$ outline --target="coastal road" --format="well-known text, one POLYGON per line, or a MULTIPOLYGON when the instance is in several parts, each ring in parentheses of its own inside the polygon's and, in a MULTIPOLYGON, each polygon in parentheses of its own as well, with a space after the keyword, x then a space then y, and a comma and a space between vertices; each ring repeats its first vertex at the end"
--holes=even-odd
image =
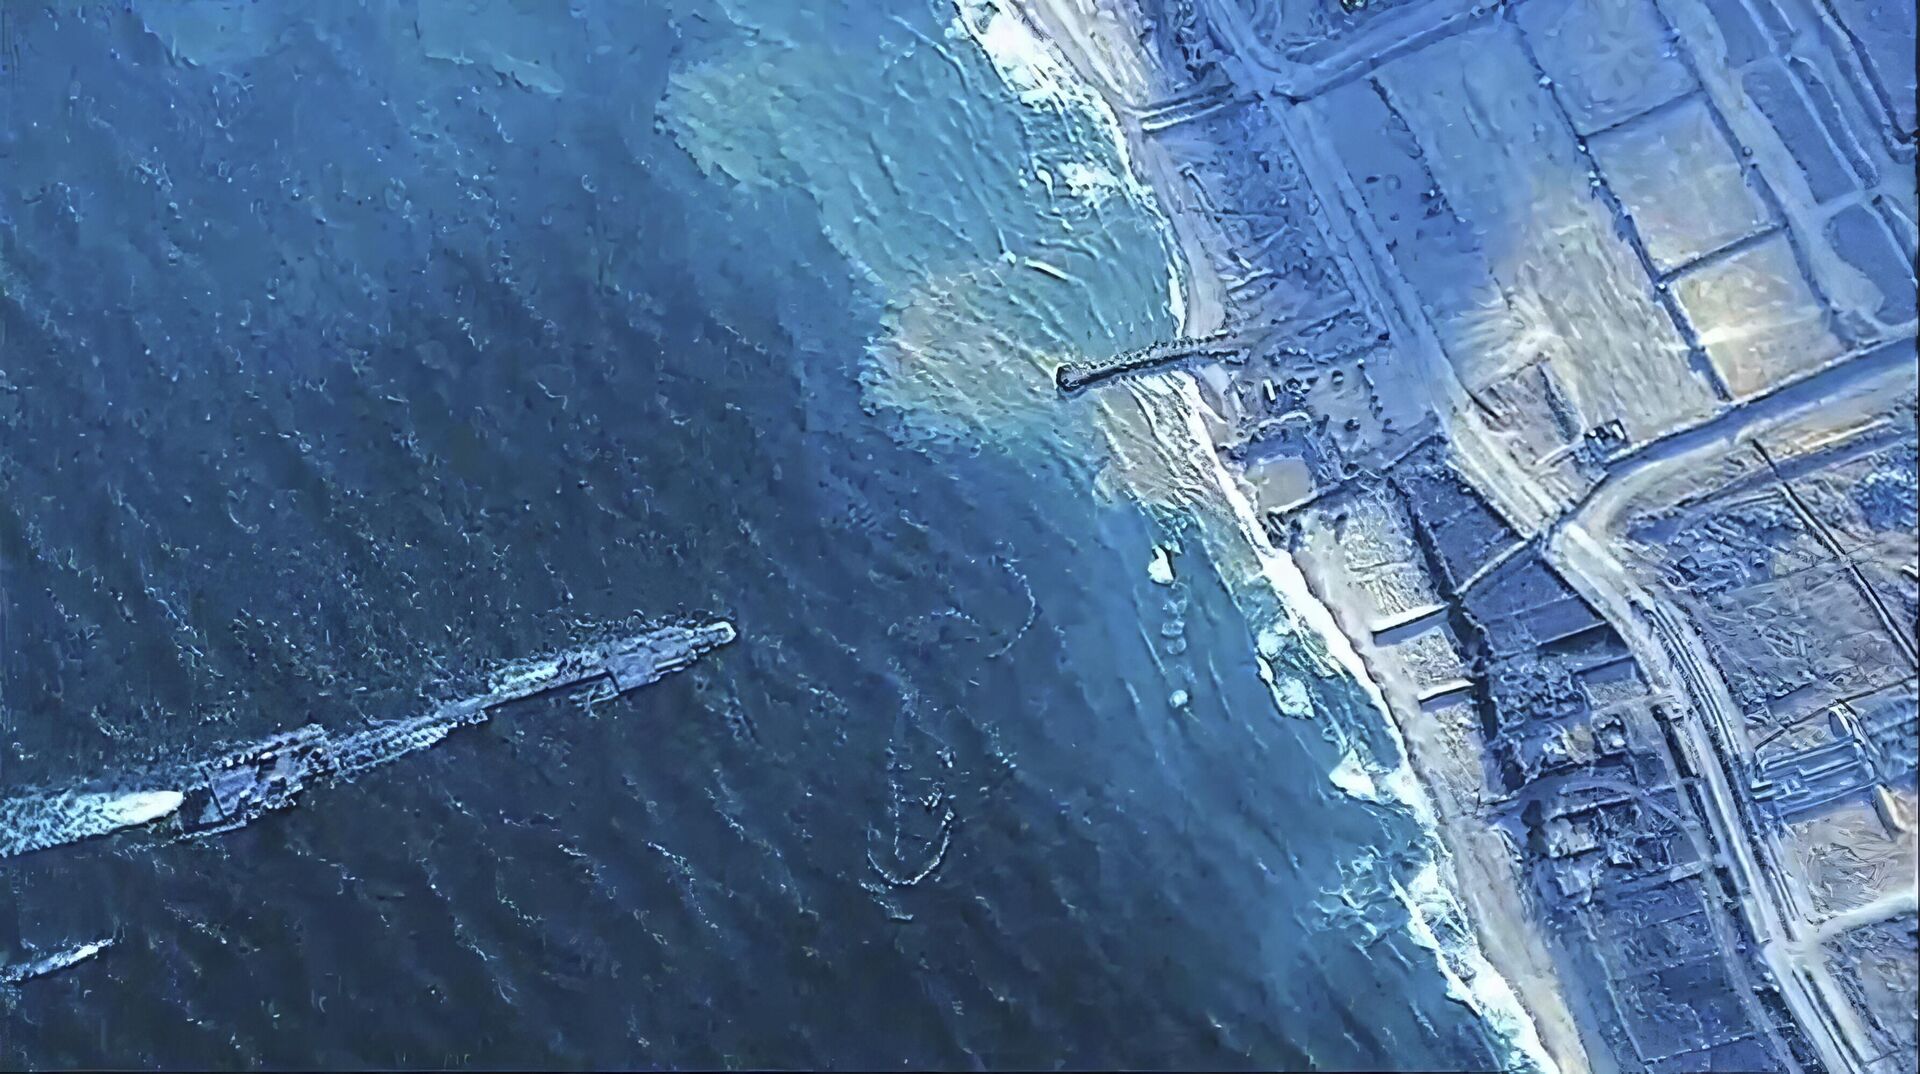
POLYGON ((1593 535, 1578 526, 1560 530, 1546 552, 1556 569, 1606 616, 1634 651, 1642 666, 1678 687, 1693 717, 1673 721, 1691 768, 1698 772, 1712 846, 1734 879, 1741 908, 1760 945, 1762 960, 1830 1074, 1854 1074, 1861 1069, 1851 1058, 1860 1055, 1830 1018, 1833 1004, 1815 999, 1804 961, 1792 957, 1798 939, 1788 919, 1762 890, 1768 872, 1759 860, 1728 773, 1729 758, 1706 725, 1740 716, 1723 682, 1707 663, 1699 639, 1664 617, 1656 599, 1645 593, 1593 535))
POLYGON ((1738 885, 1743 910, 1761 945, 1762 958, 1830 1072, 1860 1071, 1867 1044, 1858 1025, 1842 1024, 1836 1012, 1846 1008, 1820 960, 1806 955, 1812 942, 1766 883, 1774 873, 1762 860, 1732 781, 1739 768, 1729 754, 1744 719, 1698 636, 1648 592, 1607 549, 1623 512, 1639 497, 1672 476, 1701 469, 1759 435, 1851 402, 1888 398, 1915 379, 1913 339, 1893 340, 1842 360, 1811 375, 1646 446, 1614 469, 1549 530, 1545 553, 1564 577, 1606 614, 1644 664, 1680 688, 1697 718, 1676 720, 1676 728, 1699 773, 1715 841, 1738 885))
POLYGON ((1694 426, 1678 430, 1641 447, 1617 462, 1551 529, 1578 528, 1605 533, 1632 499, 1672 475, 1698 466, 1765 431, 1832 408, 1843 401, 1885 396, 1903 381, 1915 381, 1916 339, 1906 336, 1851 354, 1809 375, 1748 399, 1694 426))

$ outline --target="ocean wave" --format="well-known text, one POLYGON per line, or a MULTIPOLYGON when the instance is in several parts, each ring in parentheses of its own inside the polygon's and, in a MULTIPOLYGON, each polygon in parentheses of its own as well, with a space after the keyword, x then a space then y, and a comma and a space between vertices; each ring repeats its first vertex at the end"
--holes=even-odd
MULTIPOLYGON (((1003 0, 957 0, 948 37, 972 42, 1014 99, 1081 132, 1060 139, 1012 139, 959 160, 954 144, 928 142, 929 167, 959 177, 981 204, 948 205, 876 156, 872 138, 840 119, 828 123, 810 103, 823 95, 846 102, 830 59, 789 43, 755 42, 737 54, 674 74, 666 112, 675 135, 710 175, 724 174, 747 187, 773 188, 792 172, 819 206, 831 241, 873 282, 886 307, 886 333, 870 347, 867 397, 906 416, 922 434, 978 437, 998 443, 1044 435, 1057 443, 1074 420, 1052 393, 1046 361, 1064 349, 1113 344, 1084 331, 1105 326, 1103 312, 1129 303, 1134 287, 1109 288, 1091 272, 1133 272, 1124 255, 1158 255, 1167 281, 1159 296, 1176 327, 1186 321, 1184 267, 1169 221, 1142 177, 1112 106, 1003 0), (989 200, 994 182, 1024 174, 1063 194, 1044 223, 989 200), (1148 242, 1114 245, 1120 195, 1155 232, 1148 242), (938 232, 878 226, 876 220, 911 221, 932 215, 938 232), (1095 227, 1075 230, 1066 213, 1088 213, 1095 227)), ((1364 694, 1402 759, 1406 753, 1383 696, 1294 561, 1268 540, 1244 491, 1214 453, 1197 384, 1187 373, 1137 378, 1090 401, 1112 458, 1108 477, 1141 503, 1195 517, 1211 558, 1253 629, 1255 654, 1276 710, 1301 720, 1314 717, 1313 691, 1301 675, 1352 684, 1364 694)), ((1445 884, 1449 867, 1433 808, 1405 761, 1380 766, 1365 747, 1342 741, 1342 760, 1329 775, 1340 791, 1407 814, 1421 827, 1424 860, 1394 894, 1406 906, 1413 940, 1432 952, 1450 993, 1476 1011, 1521 1068, 1553 1071, 1528 1014, 1481 953, 1458 899, 1445 884)), ((895 64, 894 79, 934 93, 952 68, 927 56, 924 68, 895 64)))
POLYGON ((896 421, 894 433, 906 442, 951 441, 1010 449, 1045 445, 1077 466, 1102 454, 1080 414, 1059 408, 1052 375, 1059 354, 1088 345, 1121 347, 1161 331, 1161 231, 1127 161, 1117 119, 1019 20, 998 5, 961 3, 940 38, 920 36, 893 54, 859 62, 826 48, 810 26, 770 27, 718 42, 671 73, 662 115, 666 127, 706 175, 756 196, 804 196, 816 206, 824 232, 880 309, 880 329, 868 342, 859 376, 864 398, 896 421), (932 101, 968 100, 937 123, 913 122, 932 101))
POLYGON ((1149 502, 1178 506, 1197 520, 1210 557, 1253 631, 1253 654, 1277 711, 1292 718, 1314 717, 1310 691, 1289 669, 1298 668, 1323 679, 1350 683, 1363 694, 1396 760, 1382 765, 1335 720, 1326 721, 1326 731, 1342 752, 1342 759, 1328 774, 1335 788, 1349 796, 1393 809, 1411 818, 1421 831, 1422 862, 1412 880, 1394 890, 1410 915, 1408 927, 1414 941, 1432 952, 1450 994, 1473 1009, 1506 1050, 1512 1067, 1552 1074, 1558 1069, 1540 1042, 1533 1020, 1510 986, 1483 956, 1462 905, 1444 880, 1451 866, 1431 800, 1405 759, 1408 752, 1384 696, 1330 610, 1314 594, 1296 561, 1270 542, 1247 495, 1211 447, 1198 385, 1188 372, 1174 372, 1130 379, 1104 403, 1118 455, 1130 459, 1126 484, 1132 492, 1150 491, 1149 502), (1128 423, 1148 440, 1128 442, 1120 433, 1128 423))
POLYGON ((28 795, 0 802, 0 858, 14 856, 60 844, 98 836, 146 824, 169 815, 180 807, 184 800, 182 792, 167 788, 126 791, 69 791, 43 797, 28 795))
POLYGON ((1410 913, 1408 928, 1416 943, 1434 953, 1447 982, 1449 995, 1471 1008, 1510 1049, 1515 1069, 1557 1074, 1558 1066, 1544 1048, 1533 1020, 1507 980, 1486 960, 1473 934, 1469 917, 1453 888, 1443 879, 1441 861, 1430 857, 1405 887, 1395 881, 1393 890, 1410 913))
MULTIPOLYGON (((1384 696, 1329 610, 1311 590, 1297 563, 1269 541, 1248 497, 1212 450, 1197 383, 1188 373, 1176 372, 1131 381, 1124 396, 1139 404, 1135 415, 1112 403, 1102 405, 1118 459, 1128 459, 1127 435, 1152 437, 1154 449, 1135 452, 1124 484, 1150 502, 1179 504, 1199 514, 1223 514, 1239 548, 1228 548, 1216 533, 1210 551, 1225 578, 1234 559, 1242 562, 1240 585, 1229 584, 1255 630, 1255 659, 1278 712, 1294 718, 1311 717, 1313 704, 1305 685, 1280 668, 1280 652, 1313 665, 1322 677, 1349 680, 1364 693, 1398 757, 1390 767, 1374 761, 1337 726, 1330 728, 1343 753, 1328 778, 1342 794, 1402 810, 1419 824, 1425 858, 1409 883, 1392 887, 1409 914, 1408 928, 1415 942, 1433 953, 1450 995, 1471 1007, 1506 1047, 1516 1068, 1557 1072, 1540 1041, 1533 1020, 1508 983, 1483 956, 1461 903, 1444 878, 1448 860, 1432 803, 1406 761, 1406 747, 1384 696)), ((1053 108, 1076 107, 1101 120, 1127 173, 1127 190, 1160 227, 1168 261, 1169 299, 1175 324, 1184 326, 1186 315, 1182 268, 1170 222, 1139 175, 1117 117, 1095 88, 1078 81, 1068 63, 1001 0, 958 0, 958 20, 1025 104, 1053 108)))
POLYGON ((1004 0, 956 0, 956 17, 952 31, 970 37, 988 59, 1006 86, 1028 107, 1078 114, 1096 124, 1118 160, 1117 174, 1094 162, 1083 162, 1123 188, 1140 206, 1151 209, 1155 202, 1151 189, 1140 179, 1131 156, 1132 150, 1116 112, 1098 91, 1080 80, 1052 43, 1038 33, 1004 0))
MULTIPOLYGON (((1399 758, 1390 766, 1367 760, 1355 745, 1347 745, 1341 762, 1329 775, 1336 788, 1361 790, 1355 797, 1401 808, 1419 823, 1427 856, 1408 885, 1393 887, 1410 914, 1409 930, 1416 943, 1431 951, 1452 995, 1472 1008, 1507 1047, 1516 1068, 1555 1074, 1559 1069, 1542 1044, 1532 1017, 1506 980, 1487 961, 1472 930, 1467 912, 1443 875, 1449 864, 1432 801, 1405 759, 1408 750, 1384 696, 1328 607, 1313 593, 1295 560, 1268 540, 1248 497, 1212 452, 1223 502, 1229 505, 1249 550, 1261 565, 1260 574, 1290 613, 1290 625, 1318 639, 1320 650, 1364 693, 1399 758)), ((1179 383, 1178 398, 1185 406, 1191 435, 1207 443, 1199 409, 1205 405, 1191 376, 1183 372, 1170 375, 1179 383)))
MULTIPOLYGON (((1558 1067, 1542 1045, 1532 1017, 1505 978, 1485 959, 1461 901, 1444 877, 1449 860, 1440 837, 1438 817, 1425 790, 1406 761, 1406 745, 1383 694, 1331 612, 1312 591, 1296 561, 1269 541, 1247 496, 1217 457, 1208 452, 1215 464, 1216 480, 1249 551, 1261 565, 1259 574, 1289 613, 1288 624, 1294 637, 1318 639, 1320 652, 1364 692, 1399 758, 1390 766, 1366 759, 1357 745, 1344 744, 1342 760, 1328 776, 1335 786, 1354 797, 1402 809, 1419 823, 1427 856, 1406 886, 1394 881, 1394 891, 1410 913, 1408 929, 1416 943, 1432 952, 1451 994, 1476 1012, 1507 1048, 1515 1068, 1557 1074, 1558 1067)), ((1177 398, 1184 406, 1192 437, 1209 443, 1199 412, 1204 405, 1192 376, 1182 372, 1168 375, 1178 385, 1177 398)))

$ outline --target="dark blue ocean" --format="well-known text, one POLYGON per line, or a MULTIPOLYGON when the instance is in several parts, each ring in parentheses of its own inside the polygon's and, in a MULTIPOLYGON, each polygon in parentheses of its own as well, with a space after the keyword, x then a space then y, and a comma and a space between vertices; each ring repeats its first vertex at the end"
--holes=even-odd
POLYGON ((1068 352, 1133 346, 1175 332, 1161 233, 1094 119, 1029 70, 995 66, 980 43, 986 13, 933 0, 393 0, 326 3, 131 1, 0 6, 0 794, 30 793, 315 722, 345 728, 475 690, 493 666, 647 618, 727 616, 742 637, 692 670, 593 711, 539 701, 225 837, 169 846, 122 835, 0 862, 0 963, 112 936, 99 957, 0 995, 0 1063, 7 1067, 1491 1067, 1505 1054, 1411 936, 1387 885, 1424 862, 1425 837, 1406 810, 1347 797, 1328 782, 1351 728, 1372 717, 1350 682, 1303 672, 1317 715, 1282 716, 1259 672, 1250 627, 1185 517, 1127 494, 1090 409, 1051 397, 1050 363, 1068 352), (1180 545, 1172 586, 1147 576, 1156 545, 1180 545))

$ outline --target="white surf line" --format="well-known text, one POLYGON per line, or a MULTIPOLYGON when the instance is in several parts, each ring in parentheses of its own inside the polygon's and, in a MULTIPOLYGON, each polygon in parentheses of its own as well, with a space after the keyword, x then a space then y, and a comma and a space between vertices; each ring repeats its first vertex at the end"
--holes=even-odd
POLYGON ((1082 110, 1099 127, 1113 151, 1120 171, 1115 178, 1125 193, 1157 222, 1162 243, 1167 250, 1167 286, 1176 335, 1185 333, 1188 307, 1183 273, 1186 264, 1170 221, 1163 213, 1150 183, 1142 178, 1122 121, 1111 103, 1098 87, 1084 81, 1056 44, 1006 0, 956 0, 956 25, 984 52, 1002 80, 1027 106, 1082 110))
MULTIPOLYGON (((970 38, 987 58, 1003 82, 1028 108, 1081 111, 1100 127, 1115 152, 1120 174, 1113 176, 1128 194, 1145 204, 1152 204, 1152 191, 1141 182, 1119 117, 1097 87, 1083 81, 1052 40, 1039 33, 1009 0, 954 0, 956 15, 954 29, 970 38)), ((1081 162, 1098 171, 1106 170, 1097 162, 1081 162)))
MULTIPOLYGON (((1284 613, 1322 641, 1328 654, 1365 692, 1403 760, 1383 774, 1350 750, 1329 777, 1341 790, 1381 800, 1380 790, 1410 811, 1425 833, 1429 858, 1407 887, 1393 886, 1409 913, 1408 929, 1415 942, 1433 952, 1451 996, 1471 1008, 1529 1071, 1559 1074, 1558 1067, 1542 1045, 1532 1016, 1479 948, 1471 917, 1443 878, 1442 866, 1450 864, 1429 797, 1406 761, 1407 747, 1382 693, 1329 610, 1312 592, 1294 559, 1270 543, 1248 499, 1214 451, 1201 415, 1204 404, 1191 374, 1178 372, 1133 382, 1140 394, 1165 401, 1184 423, 1188 443, 1183 445, 1215 483, 1284 613), (1458 926, 1447 931, 1465 939, 1448 944, 1434 928, 1436 920, 1458 926)), ((1119 119, 1098 88, 1084 83, 1051 40, 1038 33, 1003 0, 956 0, 955 29, 971 38, 1022 103, 1034 108, 1081 109, 1106 132, 1119 162, 1127 192, 1157 221, 1167 258, 1170 307, 1175 324, 1183 331, 1187 316, 1182 270, 1188 268, 1171 224, 1139 170, 1119 119)), ((1277 710, 1293 708, 1269 680, 1277 710)))
POLYGON ((1344 791, 1362 790, 1361 797, 1379 798, 1379 787, 1393 801, 1407 808, 1425 832, 1429 857, 1407 887, 1395 882, 1392 888, 1411 916, 1407 927, 1415 942, 1433 952, 1451 995, 1474 1011, 1529 1070, 1558 1074, 1559 1068, 1542 1044, 1534 1020, 1511 986, 1481 952, 1471 917, 1444 877, 1443 868, 1450 864, 1430 798, 1408 763, 1406 743, 1381 691, 1329 609, 1313 592, 1292 556, 1271 543, 1244 491, 1213 450, 1200 412, 1204 402, 1190 373, 1178 371, 1163 375, 1170 384, 1146 377, 1138 385, 1182 411, 1197 459, 1208 470, 1261 568, 1261 575, 1292 618, 1323 641, 1328 655, 1364 690, 1402 760, 1385 773, 1349 752, 1329 777, 1344 791), (1448 943, 1435 925, 1454 925, 1446 931, 1462 939, 1448 943))

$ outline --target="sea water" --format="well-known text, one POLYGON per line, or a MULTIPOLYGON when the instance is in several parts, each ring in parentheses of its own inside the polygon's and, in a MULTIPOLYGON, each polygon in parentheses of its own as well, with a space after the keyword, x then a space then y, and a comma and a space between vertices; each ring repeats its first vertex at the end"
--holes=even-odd
POLYGON ((0 874, 5 963, 112 934, 101 957, 23 986, 0 1010, 0 1061, 10 1066, 164 1065, 1490 1067, 1506 1053, 1438 967, 1407 907, 1430 897, 1427 836, 1411 811, 1331 781, 1374 712, 1350 677, 1262 629, 1179 506, 1140 496, 1095 407, 1061 403, 1048 379, 1063 355, 1138 345, 1175 332, 1164 234, 1106 129, 982 7, 923 0, 258 4, 9 5, 0 63, 0 791, 62 786, 314 721, 345 728, 475 690, 493 667, 644 616, 726 616, 741 640, 682 674, 611 705, 533 704, 217 840, 157 847, 112 837, 10 860, 0 874))

